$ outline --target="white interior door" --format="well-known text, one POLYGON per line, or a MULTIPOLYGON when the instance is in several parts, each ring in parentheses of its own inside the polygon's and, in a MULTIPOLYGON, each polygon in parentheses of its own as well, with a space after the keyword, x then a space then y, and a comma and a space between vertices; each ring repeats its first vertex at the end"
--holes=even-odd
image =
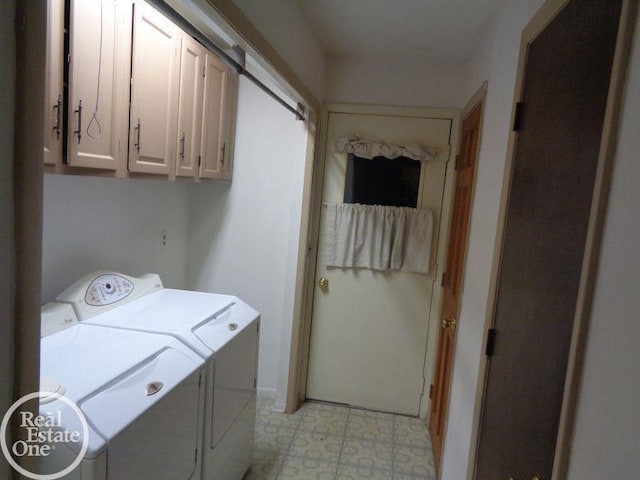
POLYGON ((417 206, 430 208, 434 218, 430 275, 362 269, 327 268, 324 263, 326 245, 324 240, 326 209, 322 209, 316 278, 325 277, 329 282, 328 288, 320 289, 316 284, 314 296, 307 392, 307 398, 352 405, 370 409, 418 416, 423 385, 423 377, 431 303, 436 269, 435 262, 452 122, 448 119, 338 113, 330 113, 329 117, 322 203, 343 203, 347 154, 335 152, 333 146, 338 138, 354 134, 362 138, 383 140, 395 143, 418 143, 442 148, 436 159, 422 165, 417 206))

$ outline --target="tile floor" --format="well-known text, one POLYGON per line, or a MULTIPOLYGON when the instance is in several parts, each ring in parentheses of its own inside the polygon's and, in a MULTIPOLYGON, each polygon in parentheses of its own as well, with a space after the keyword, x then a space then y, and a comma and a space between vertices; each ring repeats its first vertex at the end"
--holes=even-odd
POLYGON ((255 461, 244 480, 294 479, 299 480, 354 480, 358 479, 385 480, 435 480, 435 468, 427 430, 422 420, 415 418, 367 411, 340 406, 309 402, 305 403, 299 411, 292 415, 274 413, 272 399, 261 398, 258 402, 256 424, 255 461))

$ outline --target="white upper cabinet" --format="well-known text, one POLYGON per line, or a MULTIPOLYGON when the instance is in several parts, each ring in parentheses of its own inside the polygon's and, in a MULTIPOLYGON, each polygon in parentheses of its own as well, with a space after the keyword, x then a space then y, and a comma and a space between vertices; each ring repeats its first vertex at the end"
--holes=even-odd
POLYGON ((231 179, 238 86, 237 73, 145 0, 48 0, 44 128, 44 161, 48 171, 57 173, 90 172, 82 169, 97 169, 96 175, 127 177, 138 173, 164 175, 172 180, 177 177, 231 179))
POLYGON ((201 164, 199 174, 200 178, 222 178, 224 159, 226 154, 224 114, 225 116, 226 91, 229 74, 229 67, 211 53, 207 52, 205 66, 203 115, 202 126, 202 137, 201 164))
POLYGON ((143 1, 136 1, 134 7, 130 126, 129 141, 129 171, 162 174, 172 174, 176 153, 177 112, 179 91, 179 61, 180 31, 177 26, 155 9, 143 1))
POLYGON ((198 170, 200 154, 200 145, 202 125, 202 115, 205 50, 196 40, 183 34, 181 42, 180 77, 177 138, 177 148, 176 175, 195 177, 198 170))
POLYGON ((63 68, 64 34, 64 0, 48 0, 46 70, 45 82, 44 143, 44 165, 55 165, 61 163, 62 155, 63 125, 63 68))
POLYGON ((69 166, 116 170, 126 155, 127 147, 129 61, 131 21, 131 2, 122 0, 70 0, 69 57, 69 74, 68 137, 67 162, 69 166))

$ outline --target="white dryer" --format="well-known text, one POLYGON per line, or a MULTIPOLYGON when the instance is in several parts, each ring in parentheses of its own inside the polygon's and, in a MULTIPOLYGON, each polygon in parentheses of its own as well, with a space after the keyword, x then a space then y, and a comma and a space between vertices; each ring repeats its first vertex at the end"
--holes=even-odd
POLYGON ((240 480, 251 465, 253 454, 256 399, 256 385, 259 327, 259 313, 235 296, 163 288, 161 280, 157 275, 151 274, 136 278, 113 272, 96 272, 81 279, 57 297, 58 301, 73 304, 81 323, 105 327, 163 334, 179 339, 195 351, 207 362, 203 446, 203 480, 240 480))
MULTIPOLYGON (((197 453, 201 448, 202 406, 204 395, 201 379, 204 375, 205 361, 176 339, 163 335, 114 329, 78 323, 73 310, 68 304, 46 304, 42 311, 41 364, 41 390, 62 394, 81 409, 88 423, 88 436, 80 435, 76 441, 55 445, 50 455, 41 459, 39 472, 43 475, 60 472, 77 458, 84 441, 88 446, 80 465, 63 478, 71 480, 139 480, 143 479, 184 480, 197 480, 201 478, 201 463, 197 453)), ((81 422, 68 404, 53 394, 40 400, 40 415, 61 419, 60 428, 82 433, 81 422)))

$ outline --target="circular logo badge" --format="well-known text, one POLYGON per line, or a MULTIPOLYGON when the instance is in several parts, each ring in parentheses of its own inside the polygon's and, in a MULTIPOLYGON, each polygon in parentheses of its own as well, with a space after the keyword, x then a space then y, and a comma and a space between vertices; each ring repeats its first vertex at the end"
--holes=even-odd
POLYGON ((83 413, 74 402, 62 395, 56 393, 39 391, 25 395, 15 402, 6 412, 0 425, 0 445, 3 453, 9 464, 18 472, 29 479, 40 480, 57 480, 72 472, 81 462, 88 448, 89 434, 89 429, 87 421, 83 413), (62 470, 56 473, 40 474, 28 471, 17 463, 14 457, 30 457, 45 458, 51 455, 55 455, 56 448, 66 443, 78 444, 82 438, 82 442, 80 450, 73 462, 62 470), (18 410, 28 401, 45 397, 52 398, 66 404, 70 409, 60 409, 54 414, 43 414, 35 415, 30 411, 18 410), (17 410, 19 417, 18 427, 26 432, 25 439, 18 440, 9 445, 6 436, 7 430, 10 420, 17 410), (79 420, 81 427, 81 431, 73 431, 64 426, 75 422, 66 422, 62 415, 75 415, 79 420))

